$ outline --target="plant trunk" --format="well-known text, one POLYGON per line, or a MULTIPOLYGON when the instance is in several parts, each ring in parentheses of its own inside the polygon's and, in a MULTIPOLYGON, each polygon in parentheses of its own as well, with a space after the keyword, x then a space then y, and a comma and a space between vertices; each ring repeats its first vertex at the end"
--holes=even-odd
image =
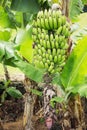
POLYGON ((25 99, 25 105, 23 119, 23 124, 24 130, 33 130, 32 121, 31 121, 33 113, 33 111, 31 110, 33 110, 32 97, 28 94, 26 94, 25 99))
POLYGON ((45 122, 48 129, 48 130, 52 130, 50 129, 54 130, 53 129, 54 126, 57 121, 56 110, 55 106, 54 108, 53 108, 50 103, 50 100, 54 97, 56 96, 56 89, 55 91, 54 87, 51 82, 52 81, 52 77, 47 74, 45 75, 44 76, 44 87, 43 85, 44 89, 43 93, 44 99, 44 112, 45 122))
POLYGON ((69 1, 71 0, 62 0, 62 12, 68 19, 69 13, 69 1))
POLYGON ((81 99, 79 95, 78 95, 71 97, 69 101, 69 105, 71 112, 71 119, 70 120, 71 124, 71 128, 75 129, 76 130, 83 130, 84 129, 85 130, 85 126, 84 117, 83 110, 81 102, 81 99))
POLYGON ((33 114, 34 104, 36 99, 36 95, 33 95, 30 90, 31 89, 35 88, 37 86, 35 82, 33 82, 27 78, 25 78, 25 82, 23 83, 25 83, 25 87, 26 93, 24 98, 25 102, 24 112, 23 119, 23 129, 26 130, 34 130, 34 128, 32 124, 32 120, 33 114))
POLYGON ((44 86, 44 90, 43 94, 44 98, 44 114, 45 118, 46 118, 50 117, 56 120, 55 109, 56 108, 52 108, 51 104, 50 106, 50 101, 55 95, 56 97, 56 93, 55 90, 54 90, 52 85, 45 84, 44 86))

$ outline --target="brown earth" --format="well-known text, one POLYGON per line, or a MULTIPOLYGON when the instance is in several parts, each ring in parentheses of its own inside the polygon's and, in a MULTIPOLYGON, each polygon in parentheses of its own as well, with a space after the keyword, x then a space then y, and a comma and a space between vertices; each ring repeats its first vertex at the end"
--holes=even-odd
MULTIPOLYGON (((15 122, 11 122, 2 124, 2 129, 0 126, 0 130, 23 130, 23 122, 21 118, 19 121, 15 122)), ((35 130, 47 130, 45 126, 44 127, 44 123, 39 123, 37 122, 34 124, 35 128, 34 126, 35 130)))
MULTIPOLYGON (((0 120, 1 118, 0 126, 0 130, 23 130, 23 114, 24 106, 23 99, 14 100, 14 99, 12 100, 6 100, 0 108, 0 120)), ((37 120, 36 122, 36 117, 33 117, 33 124, 32 124, 35 129, 36 130, 47 130, 45 126, 44 121, 41 121, 37 120), (35 118, 35 122, 34 120, 35 118)))

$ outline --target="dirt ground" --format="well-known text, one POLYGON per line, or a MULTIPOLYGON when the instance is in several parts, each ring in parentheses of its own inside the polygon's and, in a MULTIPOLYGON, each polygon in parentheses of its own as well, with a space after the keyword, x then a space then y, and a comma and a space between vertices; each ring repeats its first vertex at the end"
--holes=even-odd
MULTIPOLYGON (((23 114, 24 108, 23 99, 14 100, 14 99, 12 100, 6 100, 4 104, 0 107, 0 121, 1 119, 0 126, 0 130, 23 130, 23 114)), ((34 116, 33 118, 33 124, 32 124, 35 129, 36 130, 47 130, 45 126, 44 121, 34 121, 34 116)))
MULTIPOLYGON (((23 117, 24 107, 24 103, 23 99, 19 99, 15 100, 13 99, 11 100, 7 100, 2 104, 4 105, 0 106, 0 130, 23 130, 23 117)), ((44 120, 42 119, 40 119, 36 121, 36 117, 34 114, 33 118, 32 125, 34 129, 35 130, 47 130, 47 128, 45 126, 44 120)), ((87 105, 84 107, 86 107, 85 110, 85 120, 87 126, 87 105)), ((87 102, 87 100, 85 99, 82 100, 85 102, 87 102)))
MULTIPOLYGON (((24 102, 23 98, 19 99, 13 99, 13 98, 8 96, 4 103, 1 104, 0 102, 0 130, 23 130, 23 120, 24 106, 24 102)), ((32 125, 34 129, 35 130, 47 130, 46 126, 45 128, 45 123, 42 116, 42 118, 37 118, 40 120, 36 120, 36 116, 34 114, 32 121, 33 119, 32 123, 33 123, 32 125)), ((85 124, 87 125, 87 99, 83 98, 82 101, 84 107, 85 119, 85 124)), ((23 95, 25 92, 24 88, 23 90, 24 87, 20 84, 22 83, 19 83, 19 87, 16 83, 15 84, 16 89, 17 87, 18 86, 18 88, 22 93, 23 95)), ((34 105, 37 107, 37 109, 35 107, 36 112, 37 111, 38 107, 38 103, 37 105, 34 105)), ((1 95, 1 91, 0 93, 1 95)), ((87 128, 87 126, 85 127, 87 128)))
MULTIPOLYGON (((1 126, 0 125, 0 130, 23 130, 23 124, 22 120, 18 120, 20 121, 14 122, 4 123, 1 128, 1 126)), ((38 123, 38 122, 34 124, 34 129, 37 130, 47 130, 45 126, 44 127, 44 123, 38 123)))

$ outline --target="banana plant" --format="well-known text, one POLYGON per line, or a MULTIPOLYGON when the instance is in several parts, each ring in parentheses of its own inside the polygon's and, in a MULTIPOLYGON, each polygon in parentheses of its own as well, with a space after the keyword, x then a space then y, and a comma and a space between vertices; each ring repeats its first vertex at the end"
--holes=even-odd
MULTIPOLYGON (((1 41, 0 44, 0 53, 1 51, 0 59, 1 63, 4 59, 4 64, 9 65, 16 67, 17 67, 22 70, 25 74, 27 76, 31 79, 39 83, 40 82, 45 82, 44 87, 44 93, 43 91, 44 97, 44 107, 46 120, 46 124, 49 129, 51 129, 51 126, 52 128, 56 119, 57 121, 56 114, 56 110, 50 104, 50 100, 52 101, 52 97, 56 96, 56 92, 53 85, 52 84, 52 75, 55 76, 55 73, 49 75, 50 71, 51 73, 51 68, 54 66, 50 67, 49 72, 43 66, 41 70, 41 65, 39 66, 37 60, 36 62, 34 61, 33 63, 33 55, 35 60, 36 60, 41 57, 36 57, 35 58, 33 50, 37 48, 35 44, 33 45, 33 42, 37 43, 39 43, 35 41, 39 39, 33 39, 33 41, 32 42, 32 30, 31 30, 29 25, 32 21, 32 16, 36 17, 35 14, 37 14, 39 10, 43 9, 42 8, 43 3, 44 5, 43 0, 42 0, 41 4, 35 1, 35 0, 28 2, 28 0, 24 1, 24 0, 18 2, 17 0, 12 0, 11 7, 11 9, 18 11, 21 11, 23 15, 22 14, 23 19, 22 24, 21 22, 22 28, 17 35, 15 42, 17 44, 11 43, 10 45, 6 42, 1 41), (26 10, 29 14, 25 16, 30 19, 29 24, 24 28, 26 24, 25 25, 24 17, 26 13, 26 10), (24 58, 29 62, 26 62, 22 59, 24 58), (48 73, 44 75, 45 72, 47 72, 48 73), (36 47, 34 48, 32 48, 32 46, 36 47), (29 28, 29 32, 28 30, 29 28), (50 99, 49 98, 50 95, 50 99)), ((77 60, 75 56, 71 56, 65 65, 65 66, 60 77, 62 86, 64 87, 63 91, 69 95, 69 90, 71 90, 70 93, 78 93, 82 95, 83 97, 84 93, 83 94, 79 93, 81 92, 80 88, 82 87, 77 87, 77 91, 75 91, 75 85, 79 85, 75 80, 76 84, 73 84, 70 82, 74 80, 72 78, 74 72, 76 74, 72 69, 76 67, 77 63, 76 63, 73 61, 79 62, 79 56, 77 56, 77 60), (67 77, 67 81, 65 80, 67 76, 68 77, 71 77, 70 81, 69 82, 68 89, 66 83, 68 83, 68 79, 69 80, 67 77), (74 64, 71 65, 72 59, 74 64), (70 73, 72 76, 68 76, 70 73), (71 85, 73 85, 73 89, 72 87, 71 85), (68 74, 67 75, 63 75, 66 74, 68 74), (70 67, 70 72, 69 70, 70 67)), ((78 16, 74 14, 81 14, 80 13, 82 10, 82 6, 77 10, 78 5, 77 7, 79 1, 71 0, 70 5, 71 5, 69 11, 69 17, 74 20, 74 16, 75 15, 75 18, 78 16), (73 11, 73 9, 76 10, 76 13, 71 15, 73 11)), ((51 31, 53 27, 54 28, 57 29, 56 20, 55 22, 55 17, 54 15, 52 20, 51 17, 49 17, 50 21, 54 21, 54 23, 50 22, 50 26, 49 26, 48 17, 46 18, 45 23, 44 25, 43 20, 44 19, 41 20, 43 24, 39 24, 38 24, 40 29, 44 26, 46 30, 50 30, 49 29, 51 26, 51 31)), ((52 40, 56 38, 57 41, 58 37, 53 34, 54 35, 50 35, 50 37, 52 40)), ((55 82, 59 87, 59 77, 57 77, 57 80, 54 80, 54 84, 55 82)), ((55 49, 52 49, 55 51, 52 51, 54 56, 55 56, 55 64, 56 62, 56 58, 55 49)), ((49 31, 47 32, 45 32, 45 35, 47 39, 49 32, 52 33, 49 31)), ((48 38, 48 42, 47 48, 49 49, 50 46, 48 38)), ((48 12, 49 11, 45 11, 45 15, 47 16, 48 12)), ((75 50, 74 54, 70 54, 73 55, 77 55, 76 51, 75 50)), ((62 32, 60 27, 60 32, 55 31, 57 32, 54 34, 62 32)), ((44 14, 43 10, 41 14, 37 17, 40 17, 40 15, 44 14)), ((85 75, 84 72, 82 76, 84 79, 85 75)), ((52 46, 54 46, 54 41, 52 41, 52 46)), ((41 51, 45 51, 40 49, 39 53, 41 54, 41 51)), ((61 71, 59 67, 58 69, 59 73, 61 71)), ((42 34, 42 36, 40 35, 42 39, 44 37, 42 34)), ((85 54, 81 53, 82 57, 84 57, 83 55, 85 54)), ((48 8, 51 6, 44 6, 48 8)), ((5 25, 5 26, 9 26, 5 23, 5 25)), ((35 31, 39 31, 41 30, 39 29, 35 31)), ((78 48, 77 46, 77 51, 79 52, 78 48)), ((40 20, 36 20, 39 22, 40 23, 40 20)), ((86 87, 83 85, 85 90, 86 87)), ((47 67, 48 67, 46 63, 45 65, 47 67)), ((34 34, 36 32, 34 31, 33 31, 34 34)), ((45 2, 45 4, 49 4, 47 3, 45 2)), ((85 45, 84 43, 84 47, 85 49, 85 45)), ((36 24, 34 27, 37 26, 36 24)), ((39 32, 41 35, 42 31, 41 33, 39 32)), ((82 4, 81 2, 80 5, 82 4)), ((38 36, 39 38, 39 33, 38 36)), ((84 65, 85 67, 85 62, 84 65)), ((78 71, 77 69, 76 72, 78 71)))

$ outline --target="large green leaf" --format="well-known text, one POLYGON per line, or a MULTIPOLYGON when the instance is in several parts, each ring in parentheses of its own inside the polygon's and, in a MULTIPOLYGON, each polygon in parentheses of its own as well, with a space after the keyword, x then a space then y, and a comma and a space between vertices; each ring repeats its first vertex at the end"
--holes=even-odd
POLYGON ((37 82, 42 82, 44 72, 36 68, 31 64, 30 64, 27 62, 23 61, 23 60, 20 56, 16 54, 14 47, 12 43, 4 42, 1 41, 0 44, 0 61, 1 63, 4 59, 4 64, 11 66, 13 66, 17 67, 23 72, 24 72, 25 75, 31 79, 37 82))
POLYGON ((81 84, 83 85, 78 85, 75 87, 71 87, 67 88, 67 90, 68 94, 67 99, 68 97, 71 93, 76 95, 77 94, 78 94, 82 97, 86 97, 87 99, 87 84, 81 84))
POLYGON ((85 80, 87 76, 87 36, 82 39, 83 40, 78 41, 78 43, 72 52, 65 66, 61 75, 61 79, 64 87, 67 88, 73 86, 79 85, 80 84, 84 84, 86 81, 85 80))
POLYGON ((24 58, 30 62, 32 62, 33 55, 32 42, 33 44, 31 33, 31 27, 28 31, 24 30, 20 30, 17 35, 16 39, 16 43, 19 44, 20 44, 20 53, 24 58))
POLYGON ((70 0, 69 7, 69 17, 73 22, 76 18, 78 14, 79 15, 82 11, 83 7, 82 2, 81 0, 70 0))
POLYGON ((42 82, 44 72, 40 70, 37 68, 36 68, 32 65, 28 63, 21 60, 19 61, 15 61, 15 63, 14 63, 16 67, 17 67, 28 77, 33 80, 37 82, 42 82))
POLYGON ((83 36, 87 35, 87 13, 83 13, 78 16, 78 21, 76 22, 77 23, 71 26, 72 29, 75 28, 71 36, 71 38, 75 43, 78 39, 82 39, 83 37, 83 36))
POLYGON ((77 22, 80 27, 80 29, 85 28, 83 27, 87 27, 87 13, 83 13, 79 15, 78 18, 78 22, 77 22))
POLYGON ((37 0, 12 0, 11 8, 15 10, 24 12, 37 13, 38 12, 40 8, 37 2, 37 0))
POLYGON ((11 23, 11 21, 9 19, 8 15, 4 10, 4 8, 0 6, 0 27, 9 27, 11 23))
POLYGON ((87 0, 82 0, 83 4, 87 4, 87 0))
POLYGON ((17 57, 13 47, 13 43, 6 42, 2 41, 0 41, 0 61, 1 63, 4 59, 4 61, 9 60, 11 60, 12 57, 14 59, 17 60, 17 57))

